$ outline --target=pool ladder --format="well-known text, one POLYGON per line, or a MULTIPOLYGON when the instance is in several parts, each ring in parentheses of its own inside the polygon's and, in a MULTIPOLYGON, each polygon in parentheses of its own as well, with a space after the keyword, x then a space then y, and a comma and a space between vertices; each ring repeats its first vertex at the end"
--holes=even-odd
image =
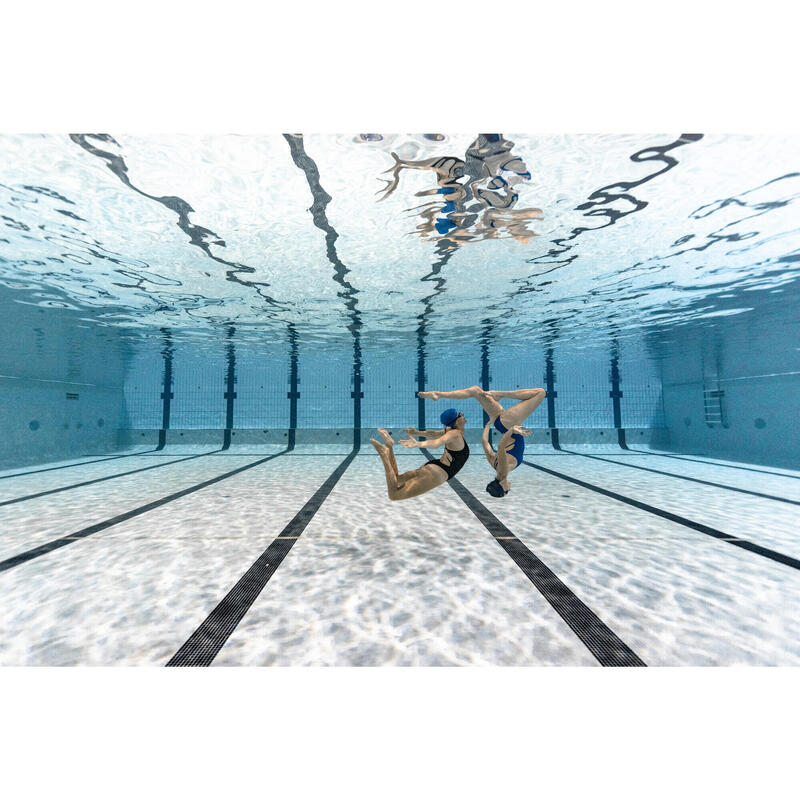
POLYGON ((720 387, 717 379, 715 388, 706 383, 703 390, 705 421, 709 427, 713 427, 717 424, 727 429, 728 425, 723 404, 724 392, 720 387))

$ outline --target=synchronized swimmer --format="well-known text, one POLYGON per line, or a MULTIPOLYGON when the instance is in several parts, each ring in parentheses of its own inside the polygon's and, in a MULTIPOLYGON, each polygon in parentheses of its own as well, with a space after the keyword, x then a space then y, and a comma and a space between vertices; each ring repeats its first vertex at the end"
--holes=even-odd
POLYGON ((385 429, 378 429, 386 445, 382 445, 374 439, 369 440, 380 456, 385 469, 389 500, 401 500, 419 496, 444 483, 451 478, 463 467, 469 456, 469 448, 463 436, 466 419, 462 413, 452 408, 443 412, 440 416, 440 421, 444 426, 444 430, 428 430, 420 431, 415 428, 408 428, 403 431, 412 436, 432 436, 436 438, 420 441, 412 439, 400 441, 401 445, 407 448, 435 448, 445 445, 445 450, 440 458, 426 463, 422 467, 400 474, 393 452, 394 441, 385 429))
MULTIPOLYGON (((530 435, 530 431, 520 426, 545 398, 546 392, 541 388, 518 390, 484 390, 476 385, 467 389, 452 391, 426 391, 417 393, 419 397, 436 401, 441 398, 454 399, 476 399, 489 416, 489 421, 483 430, 482 443, 486 459, 495 471, 495 478, 486 485, 486 492, 495 497, 504 497, 510 490, 509 473, 521 463, 524 451, 524 437, 530 435), (492 425, 502 434, 496 453, 489 443, 489 430, 492 425), (510 409, 504 409, 498 401, 503 398, 519 400, 510 409)), ((380 456, 385 468, 389 500, 401 500, 421 495, 451 479, 463 467, 469 456, 469 448, 463 436, 466 419, 460 411, 450 407, 439 416, 444 429, 419 431, 415 428, 404 429, 411 437, 435 437, 420 442, 412 438, 399 443, 406 448, 435 448, 444 445, 445 449, 441 457, 414 470, 399 473, 393 451, 394 441, 385 429, 378 429, 384 440, 383 445, 374 439, 369 439, 380 456)))

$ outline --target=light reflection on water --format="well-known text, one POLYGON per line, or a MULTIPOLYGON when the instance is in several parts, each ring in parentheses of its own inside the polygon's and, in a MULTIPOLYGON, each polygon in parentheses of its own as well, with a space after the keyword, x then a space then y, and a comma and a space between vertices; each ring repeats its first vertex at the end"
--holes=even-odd
POLYGON ((139 136, 78 134, 0 137, 0 283, 11 290, 12 302, 78 311, 86 325, 122 327, 128 337, 161 337, 167 328, 175 340, 224 339, 233 323, 238 341, 265 351, 293 325, 301 342, 336 350, 351 343, 354 330, 378 347, 415 346, 421 328, 440 345, 475 341, 490 322, 494 336, 530 346, 562 337, 585 347, 599 339, 656 332, 667 342, 671 328, 796 299, 800 237, 795 202, 800 192, 800 142, 792 137, 682 134, 533 136, 516 134, 390 134, 255 136, 139 136))

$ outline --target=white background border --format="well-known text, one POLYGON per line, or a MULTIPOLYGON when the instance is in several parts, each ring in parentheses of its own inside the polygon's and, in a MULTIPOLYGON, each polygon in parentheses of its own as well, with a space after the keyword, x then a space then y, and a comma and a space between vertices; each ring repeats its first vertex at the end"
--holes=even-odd
MULTIPOLYGON (((120 2, 32 3, 4 9, 0 42, 0 132, 318 132, 515 129, 537 132, 800 132, 796 110, 796 25, 779 3, 646 2, 522 3, 508 2, 298 3, 120 2)), ((796 669, 264 669, 208 670, 0 668, 0 743, 5 797, 107 798, 272 796, 290 798, 508 798, 550 795, 561 798, 715 798, 796 796, 793 766, 799 705, 796 669)))

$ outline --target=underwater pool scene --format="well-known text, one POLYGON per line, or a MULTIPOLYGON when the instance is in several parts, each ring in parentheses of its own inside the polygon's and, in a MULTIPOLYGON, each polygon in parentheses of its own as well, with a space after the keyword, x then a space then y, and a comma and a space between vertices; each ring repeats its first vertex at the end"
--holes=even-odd
POLYGON ((598 134, 380 133, 233 135, 0 134, 0 666, 384 666, 800 666, 800 136, 699 133, 598 134), (469 455, 440 441, 454 430, 469 455))

